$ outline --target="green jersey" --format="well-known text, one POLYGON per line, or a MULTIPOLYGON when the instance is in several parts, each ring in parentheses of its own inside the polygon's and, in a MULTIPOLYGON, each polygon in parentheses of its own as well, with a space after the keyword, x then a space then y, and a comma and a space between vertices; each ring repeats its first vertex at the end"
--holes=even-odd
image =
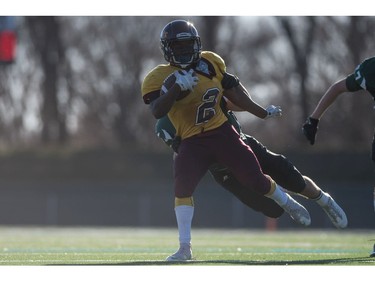
POLYGON ((349 75, 346 79, 346 86, 348 90, 352 92, 364 89, 368 91, 375 99, 375 57, 365 59, 362 63, 357 66, 353 73, 349 75))
MULTIPOLYGON (((375 57, 365 59, 362 63, 357 66, 353 73, 349 75, 346 79, 346 86, 348 90, 352 92, 364 89, 368 91, 373 97, 375 102, 375 57)), ((374 134, 372 145, 372 160, 375 165, 375 129, 374 134)), ((374 108, 375 110, 375 105, 374 108)))

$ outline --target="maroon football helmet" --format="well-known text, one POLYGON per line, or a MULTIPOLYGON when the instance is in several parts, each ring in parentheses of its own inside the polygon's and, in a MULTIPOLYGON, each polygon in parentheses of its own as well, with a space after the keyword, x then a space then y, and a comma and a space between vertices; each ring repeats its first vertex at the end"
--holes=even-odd
POLYGON ((197 30, 192 23, 184 20, 176 20, 167 24, 163 29, 161 33, 160 38, 161 49, 164 55, 165 60, 172 64, 185 68, 190 65, 196 62, 200 59, 201 55, 201 43, 199 35, 197 30))

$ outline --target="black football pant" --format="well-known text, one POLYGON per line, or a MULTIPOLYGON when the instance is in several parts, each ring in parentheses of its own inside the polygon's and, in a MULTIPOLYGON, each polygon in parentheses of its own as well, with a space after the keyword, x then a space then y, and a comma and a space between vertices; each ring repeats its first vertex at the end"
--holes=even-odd
MULTIPOLYGON (((262 169, 263 173, 267 174, 273 178, 276 182, 284 188, 293 192, 299 193, 304 189, 306 184, 301 174, 285 156, 271 152, 264 146, 254 138, 250 136, 246 136, 245 142, 250 146, 257 158, 262 169)), ((226 189, 233 194, 242 202, 249 207, 269 217, 276 218, 281 216, 284 212, 284 211, 275 201, 260 194, 251 188, 244 188, 226 168, 219 164, 216 164, 211 166, 209 170, 216 181, 226 189)))

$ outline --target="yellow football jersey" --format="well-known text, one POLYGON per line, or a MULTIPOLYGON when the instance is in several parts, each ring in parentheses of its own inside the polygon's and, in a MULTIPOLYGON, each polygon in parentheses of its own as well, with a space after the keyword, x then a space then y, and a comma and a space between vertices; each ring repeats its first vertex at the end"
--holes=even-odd
MULTIPOLYGON (((201 61, 193 68, 199 79, 198 83, 194 88, 192 92, 184 98, 175 102, 168 114, 169 117, 176 130, 176 135, 184 139, 200 133, 214 129, 222 125, 227 119, 220 106, 220 101, 223 94, 223 89, 221 85, 221 81, 226 68, 225 64, 222 58, 213 52, 203 51, 201 61)), ((150 103, 154 97, 150 97, 152 93, 158 92, 159 93, 165 78, 179 68, 169 65, 159 65, 149 72, 142 83, 142 96, 145 103, 150 103)))

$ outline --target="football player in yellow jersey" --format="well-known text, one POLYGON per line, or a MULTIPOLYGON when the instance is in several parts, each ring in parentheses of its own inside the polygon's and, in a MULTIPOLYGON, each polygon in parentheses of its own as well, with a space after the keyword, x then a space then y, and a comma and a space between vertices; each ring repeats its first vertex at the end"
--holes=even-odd
POLYGON ((142 96, 145 103, 150 105, 151 112, 157 120, 167 114, 176 130, 176 134, 181 140, 174 162, 175 213, 178 227, 180 247, 177 252, 168 257, 166 261, 186 261, 192 259, 191 240, 191 225, 194 212, 193 193, 200 180, 208 170, 209 166, 216 162, 226 166, 244 187, 252 187, 255 191, 272 199, 278 204, 297 222, 305 226, 310 225, 311 221, 308 211, 283 190, 271 177, 263 173, 251 148, 243 142, 239 134, 229 122, 220 106, 220 102, 224 95, 234 104, 262 119, 282 115, 279 107, 272 106, 266 109, 254 102, 236 76, 226 72, 225 62, 216 53, 202 51, 199 33, 192 23, 182 20, 177 20, 169 23, 164 27, 160 35, 161 47, 164 57, 168 64, 158 66, 149 72, 142 83, 142 96))
MULTIPOLYGON (((200 82, 195 85, 193 92, 203 94, 190 94, 180 101, 175 103, 169 110, 168 114, 176 129, 176 134, 184 139, 203 132, 211 130, 218 127, 224 123, 227 119, 223 112, 218 108, 220 107, 218 102, 221 98, 223 94, 223 89, 221 83, 225 70, 225 66, 223 60, 213 52, 201 52, 201 57, 200 62, 194 70, 196 76, 190 76, 194 79, 200 82)), ((180 67, 171 65, 158 65, 144 80, 142 91, 146 93, 151 93, 154 91, 160 92, 160 87, 167 76, 174 73, 180 67)), ((154 116, 157 118, 164 116, 166 112, 154 116)), ((190 69, 189 75, 193 75, 193 69, 190 69)))

